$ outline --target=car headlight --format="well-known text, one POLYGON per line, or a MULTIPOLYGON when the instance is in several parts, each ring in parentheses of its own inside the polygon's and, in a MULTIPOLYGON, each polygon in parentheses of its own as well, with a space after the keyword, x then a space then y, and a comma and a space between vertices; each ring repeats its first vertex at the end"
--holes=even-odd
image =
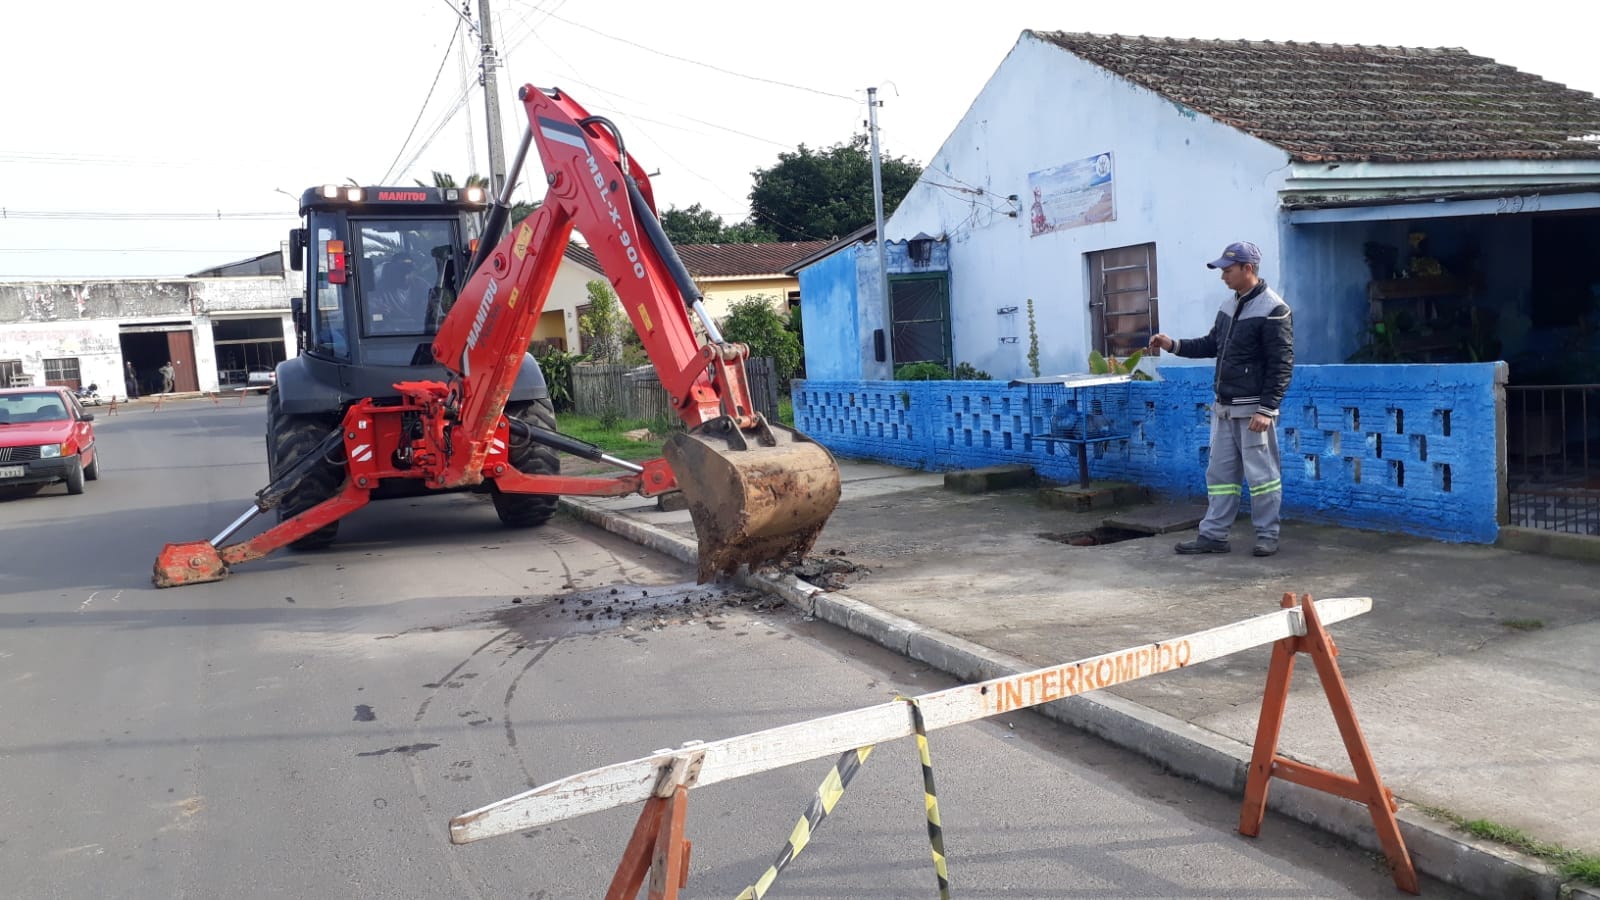
POLYGON ((40 447, 40 459, 46 459, 57 458, 61 456, 63 444, 46 444, 40 447))

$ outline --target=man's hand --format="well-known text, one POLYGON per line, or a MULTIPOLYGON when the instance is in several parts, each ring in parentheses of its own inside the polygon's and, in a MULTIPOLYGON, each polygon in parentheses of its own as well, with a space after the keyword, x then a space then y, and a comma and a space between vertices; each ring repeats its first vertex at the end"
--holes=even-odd
POLYGON ((1272 418, 1264 414, 1258 412, 1253 414, 1248 425, 1248 429, 1253 432, 1260 433, 1269 430, 1272 426, 1273 422, 1272 418))
POLYGON ((1163 333, 1157 333, 1152 336, 1148 345, 1148 349, 1152 351, 1161 350, 1171 351, 1175 346, 1173 339, 1163 333))

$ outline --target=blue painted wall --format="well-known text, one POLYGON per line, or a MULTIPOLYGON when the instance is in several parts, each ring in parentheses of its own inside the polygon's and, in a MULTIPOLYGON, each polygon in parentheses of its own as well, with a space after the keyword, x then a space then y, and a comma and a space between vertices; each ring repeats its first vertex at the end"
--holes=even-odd
MULTIPOLYGON (((797 272, 801 294, 802 319, 806 326, 804 345, 806 368, 809 377, 840 380, 892 379, 891 363, 875 361, 873 332, 888 326, 874 243, 858 243, 842 249, 797 272)), ((942 273, 949 277, 949 245, 941 240, 932 246, 929 262, 920 266, 910 260, 907 241, 890 241, 884 248, 886 267, 891 276, 942 273)), ((960 321, 953 323, 959 334, 960 321)))
POLYGON ((871 359, 870 332, 867 336, 867 349, 863 352, 856 295, 857 268, 854 248, 847 248, 799 271, 806 371, 809 378, 819 380, 854 380, 863 378, 862 361, 871 359))
MULTIPOLYGON (((1491 543, 1498 537, 1497 403, 1505 376, 1505 364, 1297 366, 1280 420, 1285 514, 1293 518, 1386 531, 1398 531, 1447 541, 1491 543)), ((1052 408, 1040 390, 997 382, 830 381, 812 378, 795 382, 792 392, 797 427, 841 456, 872 459, 912 468, 946 470, 1016 463, 1032 464, 1044 479, 1073 484, 1080 478, 1073 446, 1034 437, 1048 431, 1052 408)), ((1168 495, 1204 499, 1204 472, 1209 450, 1210 367, 1163 367, 1163 382, 1135 382, 1125 387, 1127 438, 1091 446, 1089 467, 1091 478, 1135 481, 1168 495)))

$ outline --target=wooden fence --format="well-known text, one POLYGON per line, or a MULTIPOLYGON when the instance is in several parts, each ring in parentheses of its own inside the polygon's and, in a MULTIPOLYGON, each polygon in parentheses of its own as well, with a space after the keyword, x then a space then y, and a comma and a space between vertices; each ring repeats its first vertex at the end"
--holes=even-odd
MULTIPOLYGON (((626 420, 681 423, 653 367, 601 364, 580 364, 572 367, 572 383, 575 412, 582 415, 603 416, 609 411, 626 420)), ((771 422, 778 422, 778 382, 771 358, 747 359, 746 369, 754 406, 771 422)))

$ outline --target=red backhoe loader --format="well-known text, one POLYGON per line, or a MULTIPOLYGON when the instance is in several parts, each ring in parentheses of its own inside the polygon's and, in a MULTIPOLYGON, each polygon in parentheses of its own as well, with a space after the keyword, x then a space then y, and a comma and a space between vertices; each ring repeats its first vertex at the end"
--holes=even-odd
POLYGON ((158 556, 152 581, 160 588, 221 580, 232 568, 289 544, 308 549, 331 541, 337 521, 374 499, 439 491, 488 490, 505 525, 541 525, 553 513, 557 495, 609 496, 683 491, 699 538, 699 580, 807 552, 839 500, 839 468, 825 447, 790 429, 770 423, 751 404, 745 369, 748 346, 725 341, 658 222, 650 182, 611 121, 589 114, 562 91, 527 86, 519 92, 530 122, 500 196, 489 210, 475 253, 461 235, 483 201, 473 190, 330 186, 305 192, 301 206, 308 225, 291 236, 291 266, 307 271, 307 297, 294 309, 305 352, 281 365, 268 402, 267 448, 271 483, 256 494, 254 505, 212 540, 167 544, 158 556), (610 281, 687 430, 668 437, 663 458, 633 465, 556 431, 548 393, 528 347, 573 230, 581 231, 610 281), (511 189, 533 144, 537 145, 549 186, 542 205, 505 235, 511 189), (616 477, 563 477, 555 450, 608 463, 626 472, 616 477), (254 517, 277 508, 280 522, 251 539, 224 543, 254 517), (689 316, 697 316, 708 338, 698 340, 689 316))

